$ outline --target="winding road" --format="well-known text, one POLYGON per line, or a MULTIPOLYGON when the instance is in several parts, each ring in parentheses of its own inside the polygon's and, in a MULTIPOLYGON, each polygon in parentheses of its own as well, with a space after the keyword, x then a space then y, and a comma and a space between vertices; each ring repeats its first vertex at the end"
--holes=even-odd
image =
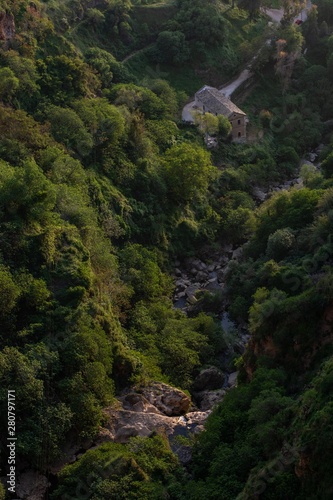
MULTIPOLYGON (((227 97, 231 98, 230 97, 237 88, 244 82, 252 76, 251 70, 252 64, 259 55, 255 55, 244 70, 233 80, 218 90, 227 97)), ((192 113, 195 109, 194 106, 196 101, 192 101, 185 105, 182 111, 182 120, 185 122, 194 123, 192 113)), ((283 9, 265 9, 262 11, 271 18, 273 22, 280 23, 284 13, 283 9)), ((307 19, 308 11, 311 8, 312 4, 310 0, 307 0, 306 7, 296 16, 294 20, 300 19, 300 20, 304 21, 307 19)), ((266 44, 270 42, 270 40, 266 40, 266 44)))

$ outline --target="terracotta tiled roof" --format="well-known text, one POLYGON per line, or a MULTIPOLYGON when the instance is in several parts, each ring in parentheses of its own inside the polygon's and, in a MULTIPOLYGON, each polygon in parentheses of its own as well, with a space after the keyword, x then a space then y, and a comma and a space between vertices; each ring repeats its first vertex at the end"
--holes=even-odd
POLYGON ((195 94, 197 99, 204 104, 207 109, 214 113, 223 115, 229 117, 234 113, 240 114, 246 116, 246 114, 239 108, 228 98, 215 88, 206 86, 201 89, 195 94))

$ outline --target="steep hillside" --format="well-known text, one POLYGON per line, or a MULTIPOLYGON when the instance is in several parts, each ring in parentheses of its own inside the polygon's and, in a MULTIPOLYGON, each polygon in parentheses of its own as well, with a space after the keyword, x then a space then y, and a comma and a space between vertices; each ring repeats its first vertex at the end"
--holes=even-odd
MULTIPOLYGON (((331 464, 332 448, 332 238, 333 156, 331 138, 333 113, 332 64, 333 47, 329 26, 319 25, 315 6, 306 23, 269 26, 266 17, 244 2, 245 11, 219 1, 203 4, 199 0, 155 3, 125 0, 31 2, 26 0, 8 0, 0 6, 0 332, 1 498, 77 498, 108 499, 246 499, 330 499, 332 494, 331 464), (227 121, 212 117, 213 129, 204 120, 196 127, 181 123, 181 108, 202 83, 221 85, 246 64, 256 54, 253 78, 234 97, 250 118, 247 143, 231 143, 227 121), (239 372, 238 387, 228 391, 225 376, 239 372), (235 320, 235 329, 222 331, 221 313, 235 320), (217 139, 217 147, 210 152, 204 143, 208 130, 217 139), (245 353, 239 339, 245 328, 252 336, 245 353), (188 297, 180 310, 172 305, 176 286, 178 296, 188 297), (207 409, 222 399, 206 422, 207 409)), ((330 8, 325 4, 318 7, 319 20, 330 8)))

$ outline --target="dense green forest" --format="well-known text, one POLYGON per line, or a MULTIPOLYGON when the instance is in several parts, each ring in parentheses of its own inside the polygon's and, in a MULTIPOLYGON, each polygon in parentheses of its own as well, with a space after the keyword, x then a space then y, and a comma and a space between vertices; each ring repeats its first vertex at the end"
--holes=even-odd
POLYGON ((0 477, 0 499, 15 498, 8 490, 8 390, 15 391, 16 441, 16 483, 27 469, 48 479, 49 485, 39 499, 111 499, 328 500, 333 498, 333 331, 333 141, 333 3, 329 0, 319 0, 301 26, 294 24, 294 2, 282 1, 286 14, 279 25, 271 23, 257 2, 224 3, 220 1, 180 0, 173 1, 125 0, 0 0, 0 8, 0 477), (213 410, 202 433, 183 440, 192 447, 192 459, 184 467, 172 451, 165 433, 158 429, 147 437, 133 437, 126 443, 107 441, 92 447, 106 420, 105 408, 117 407, 123 389, 145 387, 154 382, 166 383, 191 395, 195 378, 208 365, 225 370, 225 355, 230 339, 221 327, 220 314, 222 301, 236 324, 247 325, 251 338, 244 354, 227 361, 238 372, 238 383, 213 410), (233 143, 223 119, 215 132, 219 146, 209 151, 204 142, 205 128, 182 123, 181 108, 204 83, 219 87, 237 75, 252 59, 253 76, 233 97, 249 117, 247 143, 233 143), (199 298, 189 314, 173 307, 175 261, 219 254, 225 246, 242 247, 242 256, 228 263, 223 294, 210 292, 199 298), (277 190, 259 204, 255 191, 265 191, 296 178, 300 181, 288 190, 277 190), (300 160, 319 147, 320 169, 306 161, 299 170, 300 160), (82 451, 76 461, 66 459, 70 446, 82 451))

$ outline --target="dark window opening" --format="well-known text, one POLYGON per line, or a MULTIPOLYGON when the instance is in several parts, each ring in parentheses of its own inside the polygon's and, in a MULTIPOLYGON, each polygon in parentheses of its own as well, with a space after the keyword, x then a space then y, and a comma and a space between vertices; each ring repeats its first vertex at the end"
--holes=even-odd
POLYGON ((242 124, 241 123, 241 120, 239 118, 238 120, 238 125, 242 124))
POLYGON ((241 137, 241 132, 238 132, 238 137, 241 137))

